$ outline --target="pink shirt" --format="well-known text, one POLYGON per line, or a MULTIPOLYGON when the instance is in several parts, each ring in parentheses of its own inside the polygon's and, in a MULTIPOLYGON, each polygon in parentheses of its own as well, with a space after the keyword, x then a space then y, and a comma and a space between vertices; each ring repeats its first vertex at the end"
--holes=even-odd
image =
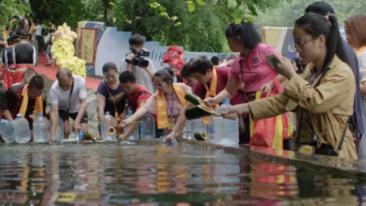
MULTIPOLYGON (((177 95, 174 95, 173 100, 172 98, 168 98, 166 99, 167 113, 169 117, 171 114, 170 108, 171 110, 172 108, 172 114, 173 118, 177 119, 180 114, 180 113, 184 112, 184 107, 180 102, 177 95)), ((157 109, 156 102, 157 92, 156 92, 148 99, 146 103, 143 107, 148 110, 149 114, 150 113, 155 117, 156 117, 157 109)), ((183 83, 178 83, 179 85, 182 89, 184 91, 187 93, 192 93, 192 92, 191 88, 183 83)))
POLYGON ((271 68, 268 62, 266 61, 265 56, 275 54, 281 56, 281 53, 273 47, 269 45, 260 43, 256 47, 250 54, 248 58, 238 55, 232 64, 231 69, 230 78, 237 80, 242 80, 241 69, 240 65, 242 66, 245 86, 245 90, 248 92, 255 92, 260 90, 262 86, 277 76, 277 71, 271 68))

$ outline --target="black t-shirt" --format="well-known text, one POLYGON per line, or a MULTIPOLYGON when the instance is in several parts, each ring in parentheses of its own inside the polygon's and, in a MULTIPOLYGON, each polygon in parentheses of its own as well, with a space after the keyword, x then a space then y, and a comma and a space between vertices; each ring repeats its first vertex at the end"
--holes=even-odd
POLYGON ((115 105, 119 115, 123 113, 125 106, 126 98, 123 91, 122 87, 118 87, 118 88, 114 90, 108 87, 102 81, 99 85, 98 90, 97 88, 97 93, 103 95, 105 98, 105 106, 104 113, 108 111, 113 117, 115 113, 115 105))
POLYGON ((15 50, 16 64, 33 64, 34 48, 30 43, 20 43, 15 46, 15 50))

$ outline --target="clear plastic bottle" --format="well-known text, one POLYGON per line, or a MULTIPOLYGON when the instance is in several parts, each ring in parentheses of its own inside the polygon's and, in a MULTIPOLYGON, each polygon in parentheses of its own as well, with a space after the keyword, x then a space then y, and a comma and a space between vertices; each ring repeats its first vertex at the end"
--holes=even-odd
POLYGON ((85 129, 81 128, 78 135, 78 142, 80 143, 84 138, 84 130, 85 129))
POLYGON ((155 131, 155 120, 153 116, 151 114, 147 113, 142 119, 141 130, 141 139, 155 139, 156 136, 155 131))
MULTIPOLYGON (((225 119, 221 117, 216 117, 214 118, 215 130, 215 143, 227 146, 237 146, 239 141, 239 126, 238 119, 233 120, 229 119, 225 119)), ((231 107, 230 103, 230 99, 224 99, 222 105, 217 109, 216 114, 220 114, 231 107)))
MULTIPOLYGON (((138 140, 139 138, 139 127, 137 127, 137 129, 129 136, 127 140, 138 140)), ((126 115, 125 119, 127 119, 133 115, 133 114, 132 110, 128 110, 128 114, 126 115)), ((124 133, 126 134, 130 126, 126 126, 128 127, 124 127, 124 133)))
POLYGON ((208 131, 209 129, 208 133, 209 131, 209 141, 210 143, 214 143, 215 141, 215 117, 211 116, 209 122, 209 126, 208 131))
POLYGON ((18 114, 14 124, 15 134, 15 141, 18 143, 26 143, 30 141, 31 137, 31 131, 30 133, 29 123, 27 119, 23 118, 21 114, 18 114))
POLYGON ((208 131, 208 127, 209 125, 204 124, 202 121, 202 119, 195 119, 191 120, 192 124, 191 123, 192 136, 194 139, 194 134, 197 133, 204 133, 207 137, 208 131))
POLYGON ((183 138, 186 139, 192 139, 192 134, 191 136, 192 130, 191 131, 192 126, 192 122, 190 120, 186 120, 186 125, 184 129, 184 131, 183 138))
POLYGON ((37 118, 34 120, 33 125, 34 143, 35 142, 37 143, 48 142, 49 138, 48 125, 48 121, 47 119, 43 117, 43 113, 39 113, 37 118))
POLYGON ((110 115, 110 112, 106 112, 104 118, 104 122, 101 123, 101 127, 102 139, 104 141, 116 141, 116 131, 115 131, 112 133, 111 134, 110 127, 114 127, 113 128, 116 126, 116 122, 113 116, 110 115))
MULTIPOLYGON (((57 143, 61 143, 63 141, 64 137, 64 124, 63 120, 59 117, 57 120, 57 124, 55 138, 55 142, 57 143)), ((51 133, 52 129, 51 120, 50 122, 49 120, 49 130, 51 133)))
POLYGON ((0 133, 2 137, 3 140, 7 143, 11 143, 15 142, 15 133, 13 123, 7 120, 2 119, 0 122, 0 133))

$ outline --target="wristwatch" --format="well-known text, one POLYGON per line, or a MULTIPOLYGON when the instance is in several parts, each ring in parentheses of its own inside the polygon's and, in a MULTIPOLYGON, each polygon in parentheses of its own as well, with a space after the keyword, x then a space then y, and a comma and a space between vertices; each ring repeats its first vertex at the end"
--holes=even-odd
POLYGON ((131 62, 133 61, 129 59, 125 59, 125 63, 126 62, 129 64, 133 63, 131 62))

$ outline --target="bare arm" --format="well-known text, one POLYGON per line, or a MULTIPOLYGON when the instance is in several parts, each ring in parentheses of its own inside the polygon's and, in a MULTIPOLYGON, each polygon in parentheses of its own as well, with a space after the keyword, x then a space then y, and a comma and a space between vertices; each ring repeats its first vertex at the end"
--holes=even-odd
POLYGON ((231 98, 234 94, 236 91, 238 87, 238 85, 240 81, 230 78, 229 79, 225 89, 223 90, 215 97, 213 99, 215 103, 220 103, 222 102, 224 98, 231 98))
POLYGON ((14 119, 13 119, 11 114, 9 110, 5 110, 4 109, 3 114, 5 118, 6 119, 10 121, 14 121, 14 119))
MULTIPOLYGON (((181 132, 184 127, 186 122, 186 119, 185 112, 182 112, 179 116, 175 125, 172 132, 173 133, 177 134, 180 130, 181 132)), ((192 103, 188 102, 185 108, 185 109, 194 106, 192 103)))
POLYGON ((134 122, 139 120, 148 112, 146 108, 142 107, 140 108, 130 117, 125 121, 128 123, 134 122))
POLYGON ((129 127, 126 133, 122 135, 121 136, 119 139, 126 140, 129 136, 135 132, 138 127, 138 124, 134 124, 130 126, 129 127))
POLYGON ((86 99, 79 99, 80 105, 79 111, 77 116, 75 120, 75 122, 80 123, 81 120, 84 115, 84 114, 86 110, 86 99))
POLYGON ((105 96, 102 95, 98 93, 97 96, 97 101, 98 115, 100 120, 103 120, 104 116, 105 102, 105 96))
POLYGON ((127 64, 127 71, 132 71, 132 64, 127 64))
POLYGON ((59 113, 58 112, 58 105, 51 105, 51 111, 50 115, 51 123, 51 134, 50 141, 54 141, 55 140, 57 124, 58 120, 59 113))
POLYGON ((143 69, 148 73, 151 78, 155 77, 154 76, 154 71, 152 70, 148 67, 146 68, 141 68, 143 69))

